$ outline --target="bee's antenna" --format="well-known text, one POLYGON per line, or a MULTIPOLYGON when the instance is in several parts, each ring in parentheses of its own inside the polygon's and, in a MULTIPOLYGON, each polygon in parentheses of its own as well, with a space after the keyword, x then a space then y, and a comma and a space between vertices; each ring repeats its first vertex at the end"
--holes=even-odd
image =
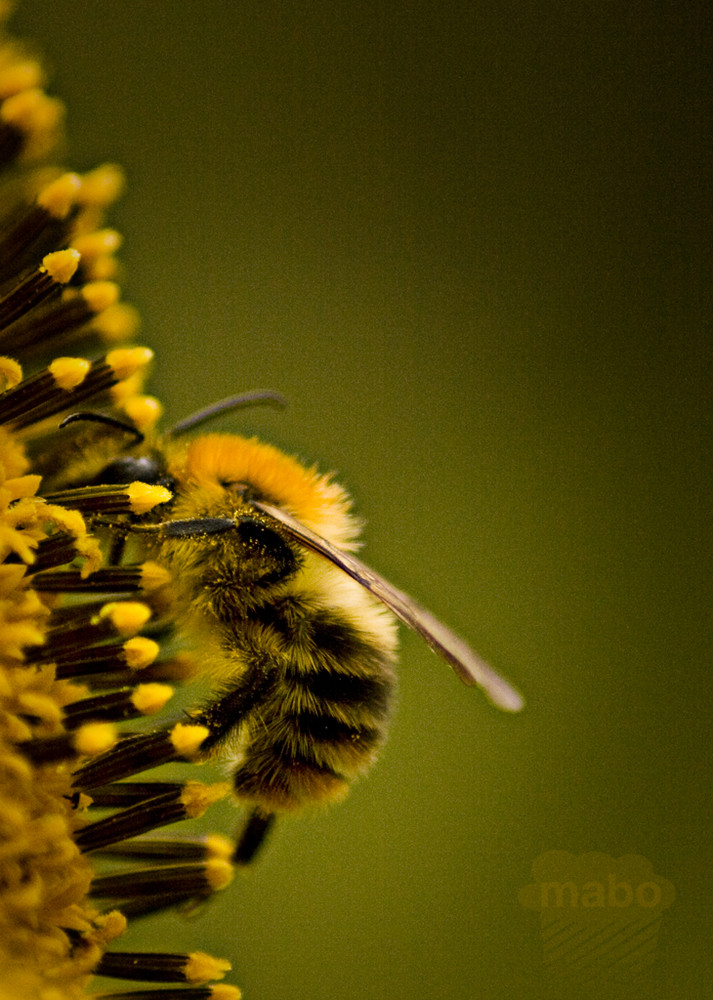
POLYGON ((287 404, 287 400, 280 394, 270 390, 257 390, 225 398, 185 418, 177 423, 167 432, 167 436, 175 437, 194 429, 204 423, 226 412, 251 406, 266 404, 284 408, 287 404))
POLYGON ((100 423, 128 433, 135 437, 138 444, 143 443, 145 437, 143 433, 133 425, 120 420, 113 416, 93 411, 81 411, 70 414, 63 419, 59 425, 59 429, 63 429, 70 424, 82 421, 100 423))

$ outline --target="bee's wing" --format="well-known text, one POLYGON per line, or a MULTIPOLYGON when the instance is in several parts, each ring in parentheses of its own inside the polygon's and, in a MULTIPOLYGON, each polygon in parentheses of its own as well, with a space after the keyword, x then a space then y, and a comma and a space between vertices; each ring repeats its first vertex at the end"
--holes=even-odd
POLYGON ((500 676, 460 638, 422 606, 387 581, 354 556, 341 550, 278 507, 259 501, 251 501, 253 506, 278 521, 297 542, 327 558, 380 600, 403 622, 422 637, 428 645, 450 665, 461 680, 468 685, 477 685, 498 708, 512 712, 520 711, 525 703, 521 694, 500 676))

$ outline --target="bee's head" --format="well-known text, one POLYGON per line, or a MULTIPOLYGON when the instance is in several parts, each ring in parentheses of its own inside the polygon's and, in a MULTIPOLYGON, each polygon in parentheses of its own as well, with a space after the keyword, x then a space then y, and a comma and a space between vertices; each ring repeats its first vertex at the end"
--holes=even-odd
POLYGON ((152 485, 163 485, 170 489, 174 486, 173 482, 167 474, 165 464, 159 454, 129 455, 125 454, 117 457, 104 466, 95 478, 98 483, 109 484, 120 484, 138 481, 152 485))

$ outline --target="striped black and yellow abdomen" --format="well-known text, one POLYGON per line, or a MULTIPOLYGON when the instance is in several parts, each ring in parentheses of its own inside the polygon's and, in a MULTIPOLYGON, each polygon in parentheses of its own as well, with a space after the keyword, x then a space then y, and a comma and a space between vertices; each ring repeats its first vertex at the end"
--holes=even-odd
MULTIPOLYGON (((270 607, 268 621, 263 620, 255 634, 262 636, 262 648, 275 649, 275 632, 281 635, 280 652, 271 665, 274 672, 268 695, 250 712, 240 727, 233 780, 237 798, 267 811, 293 810, 343 797, 350 781, 370 768, 384 740, 394 685, 392 645, 358 627, 343 609, 316 607, 311 603, 293 599, 270 607)), ((259 647, 252 652, 260 657, 259 647)))

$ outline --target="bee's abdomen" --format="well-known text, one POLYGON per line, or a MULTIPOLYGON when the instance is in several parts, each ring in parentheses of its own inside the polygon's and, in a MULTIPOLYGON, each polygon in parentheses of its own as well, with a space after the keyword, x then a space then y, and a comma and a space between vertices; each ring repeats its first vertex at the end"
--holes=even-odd
POLYGON ((267 810, 289 810, 343 796, 350 781, 370 767, 384 740, 394 679, 391 667, 393 652, 374 637, 360 631, 347 620, 339 620, 332 610, 311 616, 309 623, 300 622, 298 639, 292 630, 276 683, 268 699, 243 728, 240 762, 233 777, 237 796, 267 810))

